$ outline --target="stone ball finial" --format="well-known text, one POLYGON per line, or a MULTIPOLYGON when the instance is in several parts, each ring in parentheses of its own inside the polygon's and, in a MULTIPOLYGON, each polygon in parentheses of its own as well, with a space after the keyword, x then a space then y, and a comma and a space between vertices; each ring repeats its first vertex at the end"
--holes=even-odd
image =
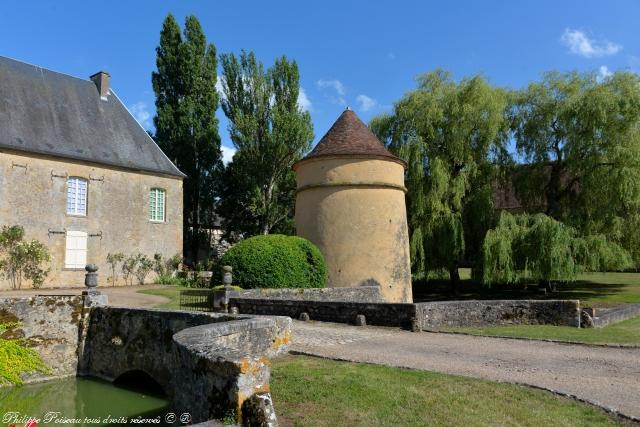
POLYGON ((85 286, 91 290, 92 290, 98 286, 98 272, 97 274, 98 269, 97 265, 93 264, 87 264, 85 267, 86 272, 85 277, 85 286))

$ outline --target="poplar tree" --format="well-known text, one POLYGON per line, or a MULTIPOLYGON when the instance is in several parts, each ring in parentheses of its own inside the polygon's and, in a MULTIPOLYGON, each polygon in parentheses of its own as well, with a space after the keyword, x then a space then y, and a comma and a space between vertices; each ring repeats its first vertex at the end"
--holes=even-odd
POLYGON ((152 84, 156 96, 155 139, 160 147, 187 177, 184 182, 184 226, 184 253, 190 253, 192 261, 196 262, 202 238, 201 228, 210 228, 214 215, 214 185, 220 175, 222 167, 218 121, 215 114, 219 104, 219 97, 216 90, 217 74, 217 59, 215 45, 207 43, 202 27, 195 16, 186 17, 183 35, 173 15, 169 14, 164 20, 156 59, 157 71, 152 73, 152 84))
POLYGON ((231 140, 237 150, 231 163, 227 166, 222 184, 222 197, 220 212, 225 220, 225 230, 246 236, 276 232, 293 233, 293 218, 295 179, 292 167, 311 147, 313 132, 310 114, 298 106, 299 84, 299 70, 295 61, 290 61, 285 57, 278 58, 270 69, 265 70, 263 64, 256 59, 255 54, 242 51, 239 57, 233 54, 221 55, 223 96, 222 108, 229 121, 229 129, 231 140))

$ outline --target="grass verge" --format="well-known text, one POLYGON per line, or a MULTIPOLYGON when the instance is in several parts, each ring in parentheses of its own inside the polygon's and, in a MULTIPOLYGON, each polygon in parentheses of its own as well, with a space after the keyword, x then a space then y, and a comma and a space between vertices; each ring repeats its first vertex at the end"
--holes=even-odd
POLYGON ((458 294, 452 294, 448 280, 419 281, 413 284, 413 293, 415 302, 426 301, 446 300, 493 299, 579 299, 583 307, 591 306, 600 307, 612 307, 630 303, 640 303, 640 273, 585 273, 578 275, 578 281, 559 286, 556 292, 549 293, 545 296, 538 295, 535 284, 526 290, 521 286, 495 286, 488 288, 471 279, 470 269, 459 269, 461 280, 458 294))
POLYGON ((421 371, 416 371, 375 365, 350 363, 303 356, 289 356, 273 360, 271 384, 274 401, 281 426, 452 426, 507 425, 530 426, 605 426, 622 425, 600 409, 546 392, 522 386, 421 371))
POLYGON ((179 295, 180 291, 190 289, 190 288, 179 286, 175 286, 167 285, 166 287, 150 289, 146 289, 137 291, 139 293, 162 296, 169 299, 168 302, 158 306, 156 308, 172 309, 179 310, 179 295))
POLYGON ((581 343, 598 344, 617 344, 640 345, 640 316, 602 328, 579 328, 564 326, 540 325, 525 325, 482 327, 451 328, 446 331, 470 333, 474 335, 493 336, 501 336, 536 339, 548 339, 581 343))

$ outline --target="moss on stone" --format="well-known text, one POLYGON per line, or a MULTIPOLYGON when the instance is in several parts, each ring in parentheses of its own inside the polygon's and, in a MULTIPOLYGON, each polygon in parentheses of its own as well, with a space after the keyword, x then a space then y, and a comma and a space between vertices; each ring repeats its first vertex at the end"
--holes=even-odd
MULTIPOLYGON (((34 372, 49 373, 50 369, 45 365, 37 351, 31 348, 25 347, 25 340, 21 339, 10 339, 0 338, 0 386, 7 383, 15 385, 22 384, 23 380, 20 374, 34 372)), ((12 331, 21 325, 17 322, 8 322, 4 323, 0 323, 0 335, 12 331)))

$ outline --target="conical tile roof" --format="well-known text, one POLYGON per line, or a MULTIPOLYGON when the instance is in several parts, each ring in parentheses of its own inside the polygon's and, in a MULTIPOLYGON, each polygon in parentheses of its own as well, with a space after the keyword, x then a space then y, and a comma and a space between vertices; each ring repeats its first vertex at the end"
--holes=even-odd
POLYGON ((346 155, 351 156, 358 155, 363 156, 386 157, 392 160, 405 164, 403 161, 388 151, 373 133, 358 117, 352 110, 346 109, 336 121, 315 147, 303 160, 321 157, 338 156, 346 155))

